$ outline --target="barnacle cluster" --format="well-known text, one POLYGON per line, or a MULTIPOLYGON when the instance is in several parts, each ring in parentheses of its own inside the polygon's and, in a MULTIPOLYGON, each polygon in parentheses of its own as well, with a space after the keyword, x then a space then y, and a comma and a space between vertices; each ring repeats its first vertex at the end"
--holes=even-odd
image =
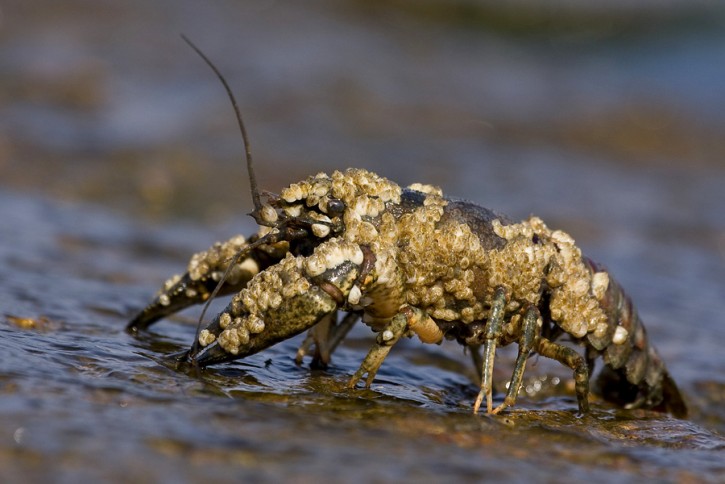
POLYGON ((493 288, 500 285, 509 289, 518 299, 533 303, 538 302, 543 274, 551 292, 550 310, 552 318, 568 333, 580 339, 593 331, 595 335, 607 331, 607 318, 599 303, 608 285, 608 275, 599 272, 593 276, 582 260, 580 249, 575 245, 572 237, 561 231, 552 231, 537 217, 531 217, 526 221, 516 224, 504 226, 497 221, 493 222, 494 231, 508 242, 502 250, 490 252, 491 275, 490 284, 493 288))
POLYGON ((484 318, 485 309, 476 291, 476 287, 485 268, 488 258, 478 238, 467 225, 452 220, 442 224, 439 223, 448 201, 432 192, 426 198, 422 207, 409 214, 404 214, 398 221, 398 242, 399 248, 398 261, 405 278, 408 304, 423 308, 434 318, 448 321, 459 320, 467 323, 484 318))
MULTIPOLYGON (((169 306, 173 299, 184 297, 191 300, 196 299, 205 300, 209 295, 210 289, 203 283, 208 280, 219 281, 227 269, 231 259, 243 248, 247 245, 247 240, 241 234, 223 243, 217 242, 210 249, 196 253, 191 258, 187 268, 186 280, 182 282, 183 277, 177 274, 165 281, 157 296, 159 305, 164 306, 169 306)), ((254 258, 246 257, 229 270, 226 283, 233 286, 250 279, 259 272, 259 267, 254 258)))
MULTIPOLYGON (((289 254, 279 263, 258 274, 247 286, 234 297, 225 311, 219 317, 219 325, 223 330, 217 339, 219 344, 229 353, 236 354, 239 350, 239 346, 248 343, 250 334, 256 334, 261 332, 265 329, 264 321, 258 316, 270 309, 278 309, 284 300, 305 292, 310 289, 310 283, 301 273, 303 257, 295 257, 289 254)), ((200 333, 199 342, 202 346, 206 346, 215 340, 214 335, 205 330, 200 333)))
POLYGON ((346 240, 332 239, 328 244, 322 245, 317 248, 312 255, 307 258, 305 262, 305 268, 308 275, 312 277, 318 276, 328 270, 337 267, 347 260, 359 266, 363 261, 363 253, 359 245, 353 243, 346 240))
MULTIPOLYGON (((272 260, 277 259, 289 250, 289 242, 283 241, 267 245, 252 246, 249 240, 239 234, 222 243, 217 242, 209 249, 193 254, 188 264, 186 273, 174 275, 165 281, 151 304, 147 305, 127 326, 128 331, 136 332, 146 329, 152 324, 161 319, 192 305, 208 301, 217 286, 224 280, 217 293, 221 295, 239 290, 272 260), (235 255, 240 255, 234 265, 230 267, 231 262, 235 259, 235 255)), ((269 228, 261 227, 259 233, 269 228)))
MULTIPOLYGON (((210 249, 196 253, 191 258, 187 268, 187 271, 191 280, 199 280, 206 277, 212 277, 218 280, 226 268, 231 258, 242 248, 248 243, 243 235, 239 235, 223 243, 216 242, 210 249)), ((244 261, 247 265, 243 268, 255 274, 259 269, 253 259, 247 259, 244 261)), ((241 268, 230 272, 228 279, 230 283, 235 283, 234 279, 239 277, 237 270, 241 270, 241 268)))
POLYGON ((335 171, 330 175, 320 173, 301 182, 292 184, 281 192, 280 198, 291 205, 298 203, 311 207, 318 206, 322 212, 326 213, 328 201, 332 198, 343 201, 347 207, 363 204, 366 196, 377 199, 380 203, 373 201, 378 206, 378 210, 382 209, 384 203, 388 202, 399 203, 401 190, 398 185, 369 171, 358 169, 349 169, 344 172, 335 171))

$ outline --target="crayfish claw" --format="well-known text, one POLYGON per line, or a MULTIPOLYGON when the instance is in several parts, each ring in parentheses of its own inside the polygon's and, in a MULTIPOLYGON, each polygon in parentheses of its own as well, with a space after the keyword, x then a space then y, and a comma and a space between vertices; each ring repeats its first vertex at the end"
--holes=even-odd
POLYGON ((197 351, 191 350, 186 353, 186 360, 187 362, 203 368, 210 365, 232 361, 237 359, 236 355, 226 352, 218 343, 214 343, 205 347, 204 347, 197 351))

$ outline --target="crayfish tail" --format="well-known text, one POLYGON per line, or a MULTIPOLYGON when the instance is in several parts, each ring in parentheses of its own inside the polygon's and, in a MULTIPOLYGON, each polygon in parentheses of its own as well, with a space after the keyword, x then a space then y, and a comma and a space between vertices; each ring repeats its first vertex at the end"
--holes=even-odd
POLYGON ((655 408, 655 410, 666 412, 679 419, 685 419, 688 415, 688 409, 681 393, 671 376, 666 372, 663 376, 662 384, 663 400, 659 407, 655 408))
POLYGON ((637 384, 628 382, 625 369, 615 370, 608 366, 604 366, 597 379, 596 386, 597 390, 605 400, 616 405, 631 409, 643 408, 665 413, 681 419, 686 418, 688 414, 688 410, 681 392, 668 372, 665 369, 656 382, 651 385, 644 380, 637 384))

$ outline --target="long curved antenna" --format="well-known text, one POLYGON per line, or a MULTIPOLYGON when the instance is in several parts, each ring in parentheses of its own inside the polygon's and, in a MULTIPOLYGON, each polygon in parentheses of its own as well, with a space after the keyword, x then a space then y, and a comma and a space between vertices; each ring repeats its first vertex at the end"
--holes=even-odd
POLYGON ((246 159, 252 198, 256 213, 260 211, 262 206, 253 167, 251 149, 248 137, 236 99, 225 78, 211 61, 192 41, 183 34, 181 34, 181 38, 199 55, 214 72, 222 83, 233 106, 244 143, 246 155, 246 159))
MULTIPOLYGON (((260 214, 262 206, 253 169, 251 149, 248 137, 236 99, 225 78, 207 56, 188 38, 181 33, 181 38, 199 55, 214 72, 223 85, 231 102, 234 109, 245 147, 247 166, 253 203, 255 208, 252 214, 260 214)), ((203 319, 209 306, 218 293, 225 282, 233 266, 235 266, 243 253, 269 239, 268 237, 264 237, 253 244, 239 250, 232 259, 210 296, 205 303, 198 321, 195 339, 189 354, 194 356, 198 352, 199 336, 203 319)))

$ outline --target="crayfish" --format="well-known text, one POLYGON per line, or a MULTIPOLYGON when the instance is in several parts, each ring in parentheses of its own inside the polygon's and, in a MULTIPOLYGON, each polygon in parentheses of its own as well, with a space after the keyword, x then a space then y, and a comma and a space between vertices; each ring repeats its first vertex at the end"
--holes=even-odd
POLYGON ((424 343, 435 344, 449 338, 475 350, 480 367, 480 392, 473 408, 476 413, 485 399, 487 413, 497 413, 515 403, 521 387, 526 364, 532 353, 556 360, 573 370, 579 412, 589 411, 589 381, 596 357, 602 357, 605 367, 600 376, 610 382, 605 396, 630 408, 650 408, 685 417, 687 408, 664 363, 648 340, 645 329, 628 296, 604 268, 583 256, 571 237, 563 231, 550 229, 537 216, 518 222, 470 202, 446 197, 438 187, 418 183, 405 188, 366 170, 352 169, 309 177, 261 200, 252 169, 251 151, 236 101, 224 78, 202 52, 187 40, 222 80, 235 109, 245 145, 254 206, 251 215, 261 228, 252 238, 236 236, 192 257, 186 274, 167 280, 157 298, 128 325, 129 330, 142 331, 155 321, 192 304, 208 302, 219 294, 234 294, 227 307, 200 332, 183 359, 201 367, 243 358, 310 329, 311 333, 298 354, 299 359, 315 345, 315 360, 326 365, 331 353, 358 317, 378 334, 374 344, 348 384, 354 388, 362 378, 368 387, 392 347, 402 337, 415 335, 424 343), (497 347, 517 343, 518 352, 505 399, 495 409, 492 402, 494 357, 497 347), (585 347, 585 356, 557 341, 562 335, 585 347), (348 314, 340 325, 336 322, 339 310, 348 314))

